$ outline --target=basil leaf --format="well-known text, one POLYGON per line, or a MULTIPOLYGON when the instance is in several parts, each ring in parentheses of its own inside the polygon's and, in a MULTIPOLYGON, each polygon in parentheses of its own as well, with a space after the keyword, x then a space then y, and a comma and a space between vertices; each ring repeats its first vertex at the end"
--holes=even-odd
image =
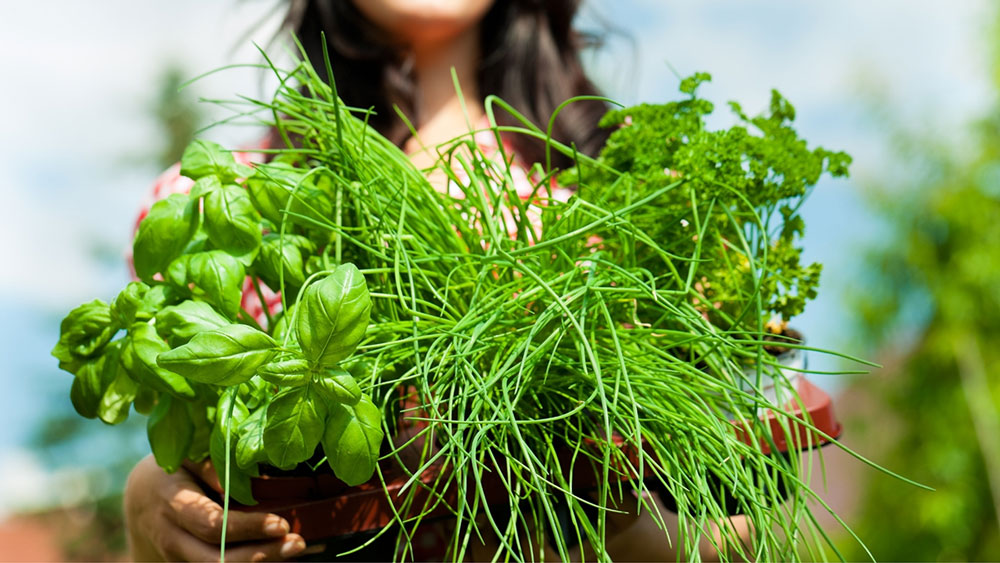
POLYGON ((245 190, 236 185, 225 185, 211 192, 204 199, 205 230, 214 246, 235 256, 244 255, 255 252, 261 243, 261 236, 260 216, 254 208, 245 190))
POLYGON ((213 425, 208 416, 209 405, 200 401, 198 402, 185 402, 188 410, 188 415, 193 427, 193 432, 192 441, 187 454, 187 458, 195 462, 200 462, 210 455, 210 438, 213 425))
POLYGON ((189 383, 181 376, 157 365, 157 356, 169 350, 169 346, 161 339, 152 326, 144 323, 137 323, 130 328, 122 346, 121 359, 121 364, 132 378, 137 382, 154 390, 175 395, 182 398, 192 398, 196 395, 189 383))
POLYGON ((77 413, 86 418, 96 418, 100 409, 102 398, 118 373, 119 369, 119 348, 121 344, 120 340, 107 346, 98 358, 85 362, 78 371, 72 385, 70 395, 72 403, 77 413))
POLYGON ((353 406, 357 404, 362 397, 362 393, 360 387, 354 377, 349 373, 342 369, 330 369, 324 374, 314 379, 318 393, 328 402, 342 403, 353 406))
POLYGON ((350 356, 359 344, 368 327, 371 305, 369 293, 363 276, 354 264, 339 265, 331 275, 309 286, 300 301, 296 327, 297 337, 305 357, 317 367, 328 368, 336 367, 338 362, 350 356))
POLYGON ((229 325, 230 321, 220 314, 210 305, 202 301, 185 300, 179 304, 163 308, 155 316, 155 326, 158 334, 175 346, 186 343, 196 334, 229 325))
POLYGON ((166 302, 173 297, 171 289, 164 285, 158 285, 151 287, 141 282, 130 282, 112 301, 110 305, 110 312, 112 320, 120 327, 125 328, 138 321, 142 322, 150 320, 166 302))
POLYGON ((101 398, 97 411, 97 415, 103 422, 113 425, 121 423, 127 419, 130 408, 138 390, 138 385, 121 366, 119 358, 121 345, 107 348, 107 362, 105 366, 114 376, 101 398))
POLYGON ((305 237, 294 237, 290 235, 280 236, 272 232, 263 237, 259 253, 253 267, 269 287, 280 288, 283 279, 287 291, 297 289, 305 283, 304 265, 302 257, 301 240, 305 237))
POLYGON ((236 446, 236 461, 240 468, 249 471, 255 471, 258 463, 267 462, 267 456, 264 446, 264 429, 266 425, 266 408, 258 408, 239 426, 239 440, 236 446))
POLYGON ((75 377, 71 387, 70 394, 71 403, 78 414, 86 418, 95 418, 103 391, 100 387, 100 373, 104 370, 92 368, 98 361, 85 363, 75 377))
POLYGON ((300 386, 308 384, 312 379, 312 375, 309 371, 309 364, 306 360, 299 358, 276 361, 261 366, 256 373, 264 380, 270 383, 281 386, 300 386))
POLYGON ((285 209, 289 212, 287 219, 289 223, 313 228, 316 223, 325 224, 333 214, 333 205, 328 195, 315 187, 311 178, 305 178, 305 171, 277 161, 271 164, 258 166, 247 182, 247 191, 255 208, 268 220, 278 227, 286 220, 285 209))
POLYGON ((109 306, 100 300, 94 300, 72 310, 61 322, 59 340, 51 352, 59 361, 59 368, 76 374, 86 359, 96 356, 107 344, 119 329, 112 321, 109 306))
POLYGON ((199 229, 195 234, 190 243, 184 249, 183 254, 195 254, 201 252, 207 251, 211 249, 207 235, 204 233, 203 229, 199 229))
POLYGON ((240 469, 235 457, 237 438, 234 431, 235 425, 223 426, 225 417, 221 415, 222 409, 218 409, 217 423, 212 428, 210 439, 210 455, 221 485, 225 486, 225 470, 228 463, 230 477, 229 482, 228 495, 241 504, 250 506, 258 502, 253 498, 250 475, 240 469), (226 457, 226 446, 227 434, 230 441, 230 457, 226 457))
POLYGON ((194 433, 194 426, 190 418, 186 402, 181 400, 175 399, 169 395, 161 395, 147 422, 147 436, 155 459, 158 465, 168 473, 173 473, 178 469, 185 458, 190 448, 194 433))
POLYGON ((168 198, 155 202, 141 223, 133 243, 133 264, 138 277, 146 281, 152 280, 154 274, 163 270, 182 253, 197 229, 200 216, 198 202, 185 194, 172 194, 168 198))
POLYGON ((157 362, 160 367, 183 376, 195 382, 224 386, 231 386, 246 382, 255 375, 257 369, 269 361, 274 352, 275 342, 265 333, 243 324, 232 324, 195 335, 188 343, 177 348, 160 352, 157 362))
POLYGON ((275 323, 272 333, 276 341, 284 344, 282 345, 290 345, 297 342, 294 326, 290 323, 294 317, 294 313, 297 308, 297 304, 292 303, 288 308, 281 311, 275 323))
POLYGON ((287 388, 278 393, 267 407, 264 435, 264 443, 267 457, 271 464, 281 469, 290 469, 311 457, 319 443, 324 431, 324 420, 326 416, 326 404, 312 395, 309 386, 287 388))
POLYGON ((350 486, 358 485, 369 480, 374 473, 383 436, 381 424, 381 413, 367 396, 363 396, 355 406, 336 404, 330 406, 322 442, 327 459, 336 476, 350 486))
POLYGON ((141 282, 131 282, 113 299, 110 305, 110 314, 113 321, 120 327, 127 327, 136 322, 136 316, 142 304, 142 299, 145 294, 149 290, 149 286, 141 282))
POLYGON ((230 485, 228 493, 231 497, 242 504, 248 505, 257 504, 252 495, 250 476, 247 472, 242 471, 236 461, 235 453, 238 440, 238 428, 249 416, 248 410, 241 400, 229 391, 220 396, 215 409, 216 419, 210 437, 210 455, 221 484, 225 485, 225 469, 228 462, 230 475, 230 485), (227 435, 228 436, 230 454, 228 458, 225 456, 227 435))
POLYGON ((189 197, 195 199, 203 197, 217 190, 221 189, 222 184, 218 176, 211 174, 200 178, 196 181, 189 191, 189 197))
POLYGON ((247 180, 247 191, 252 203, 261 215, 276 226, 281 226, 283 219, 283 211, 290 196, 290 190, 272 181, 261 177, 259 167, 254 176, 247 180))
POLYGON ((239 387, 240 397, 245 402, 249 409, 254 410, 262 405, 266 405, 271 399, 275 392, 274 386, 256 375, 247 381, 246 383, 239 387))
POLYGON ((249 410, 239 396, 234 396, 231 390, 229 390, 220 395, 216 405, 216 424, 224 427, 229 428, 230 432, 236 432, 238 426, 250 416, 249 410))
POLYGON ((133 401, 133 407, 136 412, 140 414, 147 415, 151 414, 157 402, 159 395, 157 391, 149 387, 140 385, 137 389, 135 397, 133 401))
POLYGON ((195 139, 186 147, 181 159, 181 175, 197 180, 205 176, 216 175, 224 182, 230 182, 240 177, 245 177, 252 174, 252 169, 244 165, 237 164, 232 154, 220 145, 210 141, 195 139))
POLYGON ((170 264, 166 275, 170 282, 179 288, 191 291, 192 295, 207 301, 231 319, 235 318, 241 304, 243 283, 245 278, 245 268, 236 258, 221 250, 211 250, 182 256, 170 264))
POLYGON ((380 364, 369 357, 361 356, 353 356, 340 363, 340 368, 350 373, 356 381, 361 382, 372 380, 374 377, 377 369, 380 376, 390 376, 390 374, 395 374, 396 367, 393 365, 380 364))
POLYGON ((311 255, 306 261, 305 272, 307 276, 310 276, 326 269, 326 266, 322 257, 315 255, 311 255))

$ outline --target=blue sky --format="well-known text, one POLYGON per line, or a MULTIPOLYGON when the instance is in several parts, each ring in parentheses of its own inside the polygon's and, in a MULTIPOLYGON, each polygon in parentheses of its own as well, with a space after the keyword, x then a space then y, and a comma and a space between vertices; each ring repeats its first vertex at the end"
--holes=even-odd
MULTIPOLYGON (((237 43, 243 32, 271 10, 275 2, 259 0, 225 1, 176 0, 161 2, 52 0, 48 2, 5 3, 0 21, 0 107, 7 109, 0 131, 0 196, 6 204, 0 234, 4 239, 0 302, 7 314, 0 340, 0 352, 6 359, 0 375, 8 391, 0 395, 0 410, 18 424, 6 424, 0 436, 0 474, 23 476, 0 487, 0 510, 42 502, 60 502, 46 495, 48 480, 27 476, 40 462, 22 447, 32 425, 49 409, 68 409, 69 376, 58 372, 47 353, 57 335, 59 318, 72 306, 97 297, 108 299, 126 282, 124 266, 92 258, 97 250, 126 248, 135 212, 158 170, 130 162, 156 133, 147 111, 158 74, 166 62, 177 61, 194 74, 229 63, 255 61, 250 41, 237 43)), ((878 235, 877 222, 865 211, 860 194, 881 171, 887 155, 884 135, 872 119, 866 102, 874 93, 909 123, 950 137, 991 102, 984 43, 987 3, 983 0, 845 0, 836 2, 768 1, 593 0, 584 9, 585 22, 599 16, 630 36, 632 41, 611 35, 607 52, 590 60, 593 74, 609 95, 625 103, 667 100, 675 95, 677 81, 669 67, 683 75, 706 69, 715 79, 701 93, 719 103, 735 98, 751 113, 765 108, 771 87, 779 89, 798 108, 798 130, 812 143, 850 152, 855 158, 852 181, 823 182, 802 210, 807 222, 806 257, 826 264, 820 296, 795 324, 806 331, 812 345, 843 349, 847 314, 842 298, 857 264, 857 249, 878 235)), ((228 72, 197 84, 198 93, 227 98, 237 93, 258 94, 259 84, 250 72, 228 72)), ((212 132, 215 139, 232 143, 249 141, 244 130, 212 132)), ((812 368, 834 369, 834 361, 814 357, 812 368)), ((253 37, 263 42, 274 27, 266 22, 253 37)))

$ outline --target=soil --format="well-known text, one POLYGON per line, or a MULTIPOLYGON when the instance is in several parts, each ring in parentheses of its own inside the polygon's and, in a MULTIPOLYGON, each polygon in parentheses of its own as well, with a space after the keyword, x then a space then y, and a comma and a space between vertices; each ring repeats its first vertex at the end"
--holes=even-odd
POLYGON ((790 347, 780 345, 784 343, 800 345, 804 343, 804 338, 801 332, 787 327, 780 327, 778 332, 771 332, 775 329, 772 325, 768 325, 766 329, 768 333, 764 336, 763 340, 773 344, 766 344, 763 349, 769 354, 775 357, 778 357, 790 351, 790 347))

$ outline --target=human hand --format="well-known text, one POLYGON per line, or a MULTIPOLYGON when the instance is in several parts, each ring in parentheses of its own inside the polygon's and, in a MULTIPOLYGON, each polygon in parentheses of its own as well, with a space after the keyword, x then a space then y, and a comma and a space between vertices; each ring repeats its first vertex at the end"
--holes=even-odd
MULTIPOLYGON (((131 472, 125 490, 124 509, 132 559, 139 561, 157 561, 170 560, 193 561, 219 560, 223 518, 223 508, 206 495, 196 476, 210 486, 219 484, 210 463, 186 465, 173 474, 167 474, 155 462, 152 456, 146 456, 131 472)), ((226 560, 238 561, 284 560, 302 553, 306 546, 300 535, 289 533, 289 523, 276 514, 230 510, 226 529, 226 560)))

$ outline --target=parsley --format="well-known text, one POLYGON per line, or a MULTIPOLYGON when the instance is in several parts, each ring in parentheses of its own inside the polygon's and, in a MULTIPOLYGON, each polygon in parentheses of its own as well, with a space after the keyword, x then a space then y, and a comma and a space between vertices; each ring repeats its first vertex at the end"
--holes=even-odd
MULTIPOLYGON (((851 159, 847 154, 818 147, 811 150, 791 126, 795 116, 794 106, 773 89, 768 113, 750 118, 735 101, 729 104, 738 122, 728 129, 709 130, 704 121, 715 109, 713 104, 697 95, 698 86, 710 80, 708 73, 698 73, 681 81, 682 100, 658 105, 644 104, 608 112, 599 126, 615 129, 597 160, 599 165, 582 163, 562 174, 561 182, 578 185, 580 197, 616 211, 659 191, 666 190, 647 205, 629 212, 629 220, 659 247, 636 245, 634 266, 656 273, 665 272, 681 261, 687 269, 678 276, 662 275, 659 280, 663 289, 688 291, 714 323, 725 328, 745 322, 755 327, 759 319, 747 318, 758 295, 762 303, 760 314, 788 319, 802 312, 808 300, 815 298, 822 265, 802 264, 799 240, 805 229, 798 208, 824 172, 834 177, 846 176, 851 159), (609 170, 626 171, 620 176, 609 170)), ((612 253, 623 255, 621 248, 608 248, 612 253)))

